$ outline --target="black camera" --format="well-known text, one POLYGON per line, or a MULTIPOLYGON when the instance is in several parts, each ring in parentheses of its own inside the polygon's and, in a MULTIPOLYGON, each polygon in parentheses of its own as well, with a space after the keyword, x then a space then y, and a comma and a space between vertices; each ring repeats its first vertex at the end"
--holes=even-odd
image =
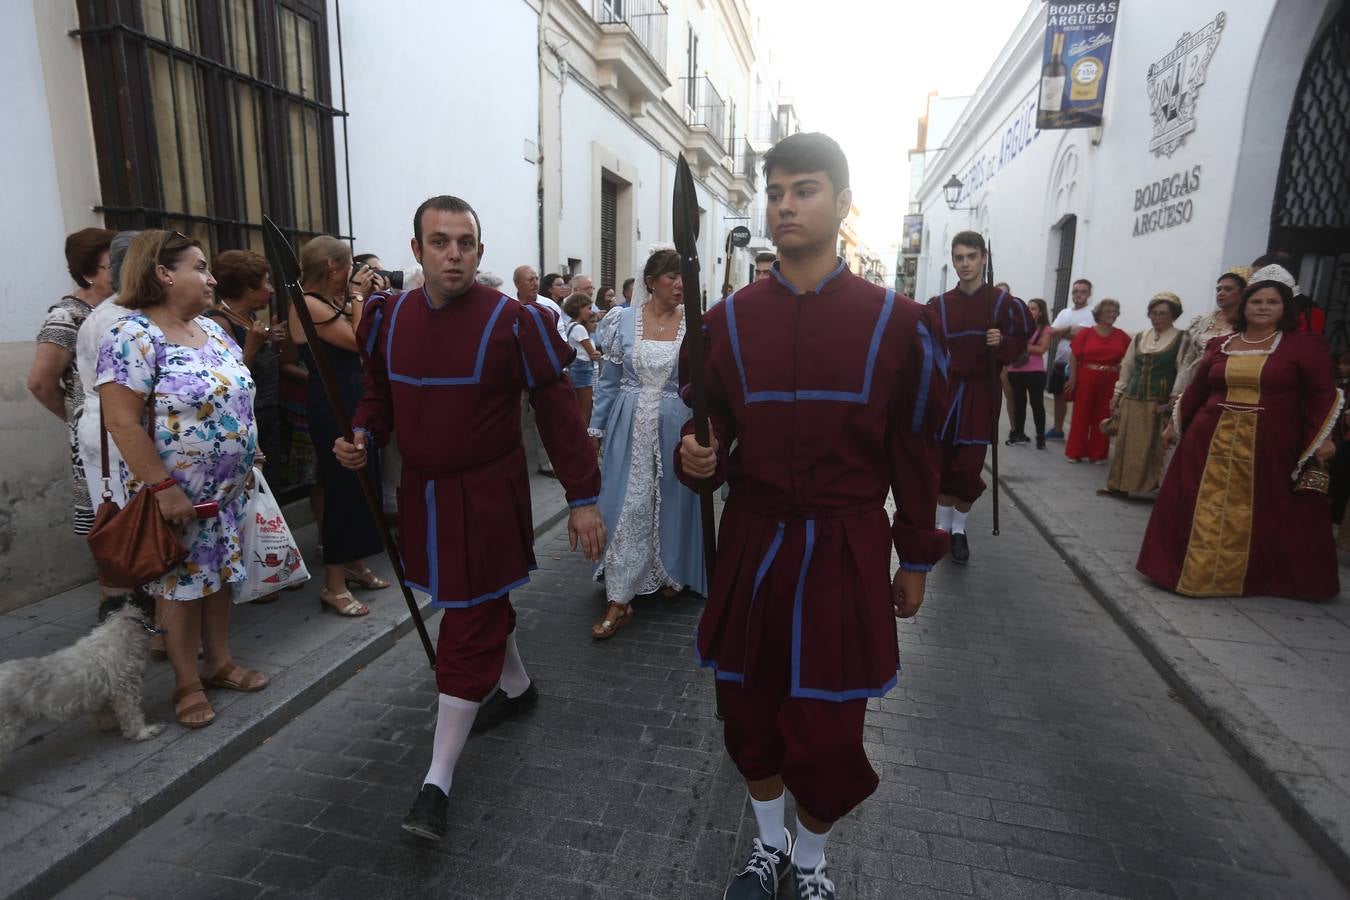
MULTIPOLYGON (((372 269, 373 275, 382 277, 386 282, 390 289, 398 290, 402 290, 404 279, 404 272, 401 270, 394 271, 386 270, 376 270, 372 269)), ((354 271, 352 276, 353 280, 359 274, 363 271, 372 268, 366 263, 360 263, 354 271)))

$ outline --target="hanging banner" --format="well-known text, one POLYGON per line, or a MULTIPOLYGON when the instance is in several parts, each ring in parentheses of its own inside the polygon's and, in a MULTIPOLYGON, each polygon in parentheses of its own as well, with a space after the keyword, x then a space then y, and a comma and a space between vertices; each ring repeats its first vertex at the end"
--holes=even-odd
POLYGON ((1102 124, 1105 91, 1120 0, 1099 0, 1095 2, 1064 0, 1049 0, 1037 118, 1037 129, 1066 129, 1098 126, 1102 124))
POLYGON ((919 255, 922 251, 923 214, 910 214, 903 217, 901 253, 908 255, 919 255))

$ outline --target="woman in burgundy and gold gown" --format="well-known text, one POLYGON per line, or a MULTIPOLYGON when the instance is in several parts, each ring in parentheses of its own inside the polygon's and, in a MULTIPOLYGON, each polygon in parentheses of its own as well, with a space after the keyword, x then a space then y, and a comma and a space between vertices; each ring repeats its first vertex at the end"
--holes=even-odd
POLYGON ((1180 402, 1178 418, 1183 430, 1179 451, 1169 468, 1147 529, 1136 568, 1167 589, 1193 597, 1277 596, 1314 600, 1332 599, 1339 591, 1338 568, 1326 494, 1295 492, 1298 477, 1311 459, 1323 462, 1336 451, 1329 437, 1342 405, 1326 344, 1320 336, 1298 332, 1293 277, 1276 265, 1256 272, 1241 299, 1233 335, 1212 340, 1180 402))

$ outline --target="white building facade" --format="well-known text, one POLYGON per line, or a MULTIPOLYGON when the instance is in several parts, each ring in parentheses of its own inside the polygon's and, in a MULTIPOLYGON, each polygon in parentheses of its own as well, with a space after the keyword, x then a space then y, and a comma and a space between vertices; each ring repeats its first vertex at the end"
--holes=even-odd
POLYGON ((651 242, 672 240, 672 186, 676 155, 683 153, 693 166, 701 210, 702 290, 714 301, 724 280, 744 285, 763 234, 759 164, 771 141, 798 128, 765 49, 771 44, 746 0, 443 0, 230 0, 138 0, 114 5, 71 0, 20 0, 0 5, 0 37, 11 79, 0 106, 24 137, 0 148, 10 192, 3 235, 10 264, 0 276, 0 312, 9 326, 0 348, 0 611, 91 579, 94 570, 83 540, 70 534, 66 428, 28 395, 25 385, 37 329, 48 307, 72 288, 62 257, 63 236, 82 227, 173 227, 200 238, 210 253, 245 246, 261 251, 261 216, 269 215, 300 240, 319 232, 351 237, 356 252, 377 252, 389 268, 411 265, 412 212, 428 196, 453 192, 475 205, 483 223, 484 268, 502 277, 507 291, 516 265, 591 274, 597 285, 616 287, 636 273, 651 242), (750 224, 757 244, 727 254, 728 232, 750 224))
POLYGON ((927 153, 916 202, 924 216, 924 238, 916 293, 923 298, 951 288, 950 239, 958 231, 972 227, 990 238, 996 279, 1008 282, 1019 297, 1064 302, 1072 279, 1087 276, 1094 284, 1094 300, 1112 296, 1122 302, 1121 328, 1145 328, 1147 299, 1161 289, 1177 292, 1187 309, 1183 319, 1212 309, 1214 280, 1224 271, 1274 249, 1295 255, 1301 287, 1329 312, 1328 334, 1343 328, 1350 296, 1350 179, 1345 152, 1350 109, 1346 46, 1350 46, 1350 13, 1342 0, 1201 0, 1181 5, 1154 0, 1120 3, 1101 128, 1041 132, 1035 127, 1047 6, 1035 0, 936 153, 927 153), (945 200, 943 187, 954 174, 964 185, 954 211, 945 200))

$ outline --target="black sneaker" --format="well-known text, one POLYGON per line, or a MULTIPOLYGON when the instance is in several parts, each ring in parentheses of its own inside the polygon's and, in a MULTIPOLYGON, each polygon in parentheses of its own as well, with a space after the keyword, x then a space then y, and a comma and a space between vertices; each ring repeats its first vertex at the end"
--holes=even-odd
POLYGON ((967 537, 965 533, 953 533, 950 537, 950 555, 953 562, 960 565, 964 565, 969 561, 970 555, 968 541, 967 537))
POLYGON ((481 734, 495 727, 505 721, 534 707, 538 702, 539 694, 532 680, 526 690, 516 698, 510 698, 499 688, 480 706, 471 729, 471 734, 481 734))
POLYGON ((1036 449, 1041 450, 1046 449, 1046 441, 1044 437, 1037 437, 1035 444, 1036 449))
POLYGON ((826 864, 822 861, 815 869, 809 870, 793 865, 792 867, 796 888, 795 897, 799 900, 835 900, 836 896, 834 883, 829 879, 826 864))
POLYGON ((1013 446, 1028 443, 1030 442, 1030 438, 1026 435, 1020 432, 1011 432, 1004 445, 1013 446))
POLYGON ((784 828, 784 850, 768 846, 758 838, 754 838, 752 851, 745 867, 730 882, 723 895, 723 900, 762 900, 779 897, 778 887, 790 869, 791 836, 784 828))
POLYGON ((446 827, 448 796, 434 784, 424 784, 419 793, 410 811, 401 824, 403 830, 418 837, 438 842, 443 839, 446 827))

